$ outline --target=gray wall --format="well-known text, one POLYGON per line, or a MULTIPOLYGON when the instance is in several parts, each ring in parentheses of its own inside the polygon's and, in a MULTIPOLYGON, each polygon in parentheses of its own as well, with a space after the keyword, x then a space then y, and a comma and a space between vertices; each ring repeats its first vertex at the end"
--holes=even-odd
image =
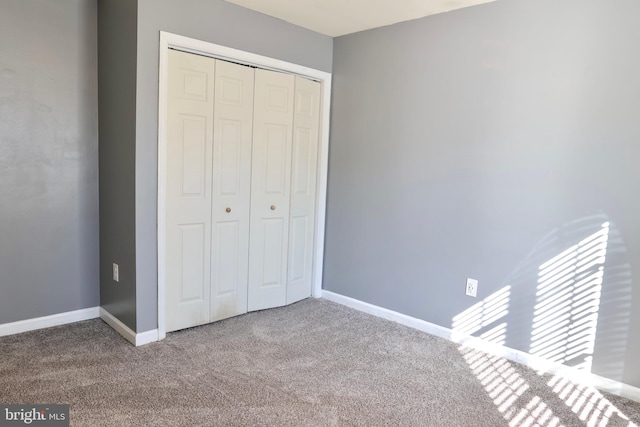
POLYGON ((640 200, 638 196, 640 147, 640 28, 635 17, 640 16, 640 3, 634 0, 511 0, 492 3, 334 39, 334 79, 324 288, 450 328, 455 316, 507 285, 511 290, 505 345, 528 352, 533 317, 539 265, 600 228, 608 220, 611 224, 595 349, 593 372, 640 387, 640 366, 634 356, 640 349, 640 200), (475 299, 464 296, 465 278, 479 278, 479 296, 475 299))
POLYGON ((136 260, 135 219, 135 173, 136 131, 137 7, 136 0, 98 0, 98 81, 100 95, 99 102, 100 170, 100 296, 101 306, 135 331, 136 327, 136 285, 135 264, 136 260), (112 265, 115 261, 119 266, 119 282, 112 281, 112 265))
POLYGON ((3 0, 0 5, 0 324, 96 306, 99 302, 98 287, 98 166, 96 56, 96 2, 89 0, 3 0))
POLYGON ((279 20, 232 5, 221 0, 139 0, 138 19, 137 106, 135 169, 136 189, 136 275, 137 297, 137 332, 157 328, 157 240, 156 236, 157 216, 157 140, 159 31, 166 31, 291 62, 325 71, 331 71, 333 42, 331 38, 300 28, 279 20))

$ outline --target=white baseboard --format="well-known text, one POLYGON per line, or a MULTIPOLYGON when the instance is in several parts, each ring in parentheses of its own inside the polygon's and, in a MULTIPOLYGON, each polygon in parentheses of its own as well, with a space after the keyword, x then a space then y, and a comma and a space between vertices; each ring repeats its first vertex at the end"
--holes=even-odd
POLYGON ((323 298, 336 303, 419 330, 451 341, 460 344, 517 362, 530 367, 540 372, 563 375, 580 384, 591 386, 635 401, 640 403, 640 388, 593 374, 579 371, 570 367, 546 360, 522 351, 491 343, 476 337, 460 334, 450 329, 416 318, 329 291, 323 290, 323 298))
POLYGON ((99 317, 121 335, 128 341, 135 346, 141 346, 153 342, 158 341, 158 331, 157 329, 139 333, 135 332, 122 322, 102 307, 99 308, 99 317))
POLYGON ((3 324, 0 324, 0 336, 5 336, 40 329, 56 326, 97 318, 99 317, 99 307, 88 308, 46 316, 3 324))
POLYGON ((158 329, 153 329, 155 330, 151 330, 136 334, 136 341, 135 345, 140 346, 159 341, 159 336, 158 329))

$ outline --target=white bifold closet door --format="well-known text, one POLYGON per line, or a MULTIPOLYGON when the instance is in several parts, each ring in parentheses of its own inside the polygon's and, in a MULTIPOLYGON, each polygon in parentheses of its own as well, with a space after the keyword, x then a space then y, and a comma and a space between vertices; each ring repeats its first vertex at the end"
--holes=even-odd
POLYGON ((318 134, 319 126, 320 84, 297 76, 264 70, 256 70, 255 91, 251 197, 251 223, 249 289, 249 311, 275 307, 295 302, 310 296, 311 292, 313 259, 312 252, 314 237, 318 134))
POLYGON ((172 50, 169 52, 166 241, 166 330, 171 331, 219 320, 251 311, 285 305, 310 296, 312 280, 320 90, 320 84, 294 75, 258 69, 172 50))
POLYGON ((249 239, 251 160, 253 104, 254 68, 216 60, 214 122, 212 205, 211 321, 216 321, 247 312, 247 268, 249 256, 249 239))
POLYGON ((169 55, 167 152, 166 207, 166 299, 167 303, 166 324, 167 331, 171 331, 210 322, 211 221, 212 191, 213 110, 215 62, 208 58, 170 50, 169 55))
POLYGON ((285 305, 287 286, 287 255, 288 249, 291 172, 291 156, 293 125, 295 75, 256 69, 255 83, 251 200, 251 224, 248 307, 250 311, 285 305))
POLYGON ((313 253, 315 230, 316 187, 317 175, 320 105, 321 88, 320 83, 296 76, 294 108, 294 127, 293 132, 289 224, 288 274, 286 304, 290 304, 311 296, 313 270, 313 253))

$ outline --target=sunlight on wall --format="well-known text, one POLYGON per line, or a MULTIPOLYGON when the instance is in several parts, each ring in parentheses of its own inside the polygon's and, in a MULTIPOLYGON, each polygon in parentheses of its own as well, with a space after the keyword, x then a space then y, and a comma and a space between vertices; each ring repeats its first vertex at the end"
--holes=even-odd
MULTIPOLYGON (((514 368, 512 363, 503 358, 491 355, 462 345, 459 350, 467 363, 486 391, 498 410, 511 427, 524 427, 537 426, 550 427, 563 425, 551 407, 554 403, 547 404, 543 397, 533 394, 530 386, 526 381, 514 368)), ((600 393, 592 387, 577 385, 559 376, 555 376, 547 383, 550 392, 557 396, 588 427, 604 427, 610 425, 624 425, 628 427, 638 427, 634 423, 600 393)), ((557 399, 555 395, 553 400, 557 406, 557 399)))
MULTIPOLYGON (((507 315, 509 306, 509 299, 511 294, 511 290, 510 286, 506 286, 453 318, 452 326, 454 342, 458 338, 473 334, 489 326, 507 315)), ((501 345, 505 344, 507 325, 506 323, 502 323, 482 333, 480 337, 490 342, 501 345)))
POLYGON ((595 341, 609 231, 609 222, 603 224, 600 230, 539 266, 538 280, 530 349, 529 353, 552 361, 566 364, 590 372, 595 341))
MULTIPOLYGON (((548 361, 560 363, 579 369, 584 372, 591 372, 610 229, 610 222, 604 222, 596 232, 546 261, 537 268, 537 283, 535 275, 529 283, 536 284, 531 329, 529 353, 548 361)), ((513 427, 544 426, 560 426, 567 416, 567 408, 588 427, 603 427, 609 425, 636 426, 595 388, 576 384, 557 374, 547 382, 548 389, 535 394, 528 383, 508 360, 463 345, 459 349, 465 360, 509 425, 513 427)), ((513 296, 511 286, 506 286, 452 318, 453 340, 460 341, 472 334, 484 341, 504 346, 507 340, 510 300, 513 296)))

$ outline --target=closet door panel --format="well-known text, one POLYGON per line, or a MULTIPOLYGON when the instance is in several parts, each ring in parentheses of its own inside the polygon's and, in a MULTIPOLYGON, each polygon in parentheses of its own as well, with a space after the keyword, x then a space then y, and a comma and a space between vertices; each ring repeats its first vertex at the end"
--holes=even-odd
POLYGON ((293 131, 293 115, 295 79, 293 75, 264 70, 255 70, 255 83, 253 143, 251 190, 250 250, 249 269, 248 307, 250 311, 286 305, 287 281, 287 269, 291 179, 291 155, 293 131))
POLYGON ((287 294, 286 303, 289 304, 311 296, 313 272, 313 250, 314 242, 318 145, 319 135, 319 116, 321 89, 321 84, 301 77, 296 77, 293 131, 290 218, 290 229, 288 247, 288 261, 287 294))
POLYGON ((212 238, 211 269, 211 321, 216 321, 247 312, 247 284, 248 276, 251 181, 251 155, 253 123, 254 69, 224 61, 216 60, 213 159, 212 238))
POLYGON ((166 234, 167 256, 166 270, 167 314, 167 332, 209 322, 210 277, 212 145, 215 60, 172 50, 169 54, 168 104, 167 119, 167 191, 166 234))

